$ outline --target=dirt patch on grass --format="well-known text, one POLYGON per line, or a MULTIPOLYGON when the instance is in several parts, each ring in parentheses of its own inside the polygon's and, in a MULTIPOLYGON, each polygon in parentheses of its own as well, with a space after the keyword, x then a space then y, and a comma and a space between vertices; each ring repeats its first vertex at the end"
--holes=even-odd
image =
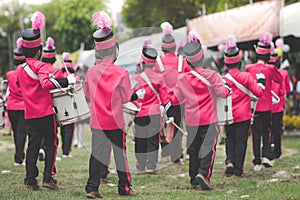
POLYGON ((4 141, 0 141, 0 152, 5 151, 5 150, 10 148, 14 148, 14 145, 11 143, 4 141))

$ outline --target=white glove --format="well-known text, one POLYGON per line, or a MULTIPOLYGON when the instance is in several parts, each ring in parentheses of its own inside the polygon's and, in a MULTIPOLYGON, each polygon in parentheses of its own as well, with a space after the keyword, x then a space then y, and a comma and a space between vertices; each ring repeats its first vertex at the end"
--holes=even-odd
POLYGON ((265 89, 266 81, 265 75, 262 73, 257 73, 256 76, 258 82, 258 86, 262 88, 264 90, 265 89))
POLYGON ((174 117, 169 117, 167 121, 165 122, 168 124, 175 122, 174 121, 174 117))
POLYGON ((69 74, 67 77, 68 83, 69 85, 74 84, 76 83, 76 79, 74 74, 69 74))
POLYGON ((138 99, 144 99, 144 97, 146 93, 145 89, 140 89, 136 91, 136 96, 137 94, 138 99))

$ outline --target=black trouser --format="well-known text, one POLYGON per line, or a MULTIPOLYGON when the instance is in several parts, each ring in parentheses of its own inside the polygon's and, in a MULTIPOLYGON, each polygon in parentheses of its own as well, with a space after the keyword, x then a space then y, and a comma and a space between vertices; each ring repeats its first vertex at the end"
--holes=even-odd
POLYGON ((26 160, 26 177, 24 181, 25 183, 30 185, 37 184, 37 180, 35 179, 38 175, 39 171, 36 165, 40 147, 42 136, 45 140, 45 164, 44 168, 43 181, 49 182, 51 178, 55 173, 55 166, 54 168, 56 158, 57 148, 57 139, 56 124, 56 120, 54 115, 50 115, 45 117, 33 119, 26 119, 26 128, 28 132, 29 143, 28 144, 26 160))
POLYGON ((217 138, 219 132, 217 124, 209 124, 211 125, 199 126, 187 126, 188 135, 187 139, 188 151, 190 157, 189 160, 189 175, 191 179, 190 182, 192 185, 196 185, 197 183, 195 179, 196 175, 199 173, 206 177, 210 180, 212 173, 216 150, 217 138))
MULTIPOLYGON (((161 144, 162 149, 161 156, 163 157, 171 155, 171 161, 173 162, 178 160, 178 159, 183 157, 182 152, 182 139, 183 133, 178 130, 178 128, 174 127, 174 133, 172 141, 169 143, 162 141, 161 144)), ((181 106, 179 105, 175 106, 171 106, 168 110, 167 112, 167 116, 172 117, 174 117, 174 121, 179 127, 181 124, 181 106)))
POLYGON ((119 194, 124 195, 128 193, 129 191, 131 179, 129 170, 128 165, 126 153, 126 134, 123 130, 119 129, 115 130, 103 130, 91 129, 92 133, 92 152, 89 163, 89 178, 85 187, 87 193, 94 191, 97 191, 100 185, 100 178, 105 178, 109 172, 108 167, 110 161, 111 151, 112 147, 117 170, 119 179, 118 186, 118 190, 119 194))
POLYGON ((243 169, 245 158, 246 153, 248 136, 250 124, 250 120, 245 121, 231 124, 227 126, 225 126, 226 132, 226 141, 225 145, 226 149, 226 164, 231 163, 234 165, 234 174, 239 175, 243 174, 243 169))
POLYGON ((276 159, 278 159, 281 155, 281 139, 283 131, 282 129, 283 117, 283 112, 278 112, 276 113, 272 113, 272 123, 271 128, 272 136, 271 143, 275 144, 274 145, 274 149, 271 152, 271 160, 276 159))
POLYGON ((25 157, 24 149, 25 149, 26 138, 27 134, 25 125, 24 110, 7 110, 9 119, 11 123, 12 129, 14 134, 13 137, 14 137, 15 149, 14 159, 15 163, 22 163, 25 157))
POLYGON ((61 127, 62 144, 62 154, 65 155, 69 155, 70 151, 71 153, 72 142, 74 131, 75 125, 73 122, 72 124, 66 125, 61 127))
POLYGON ((137 117, 136 117, 134 121, 135 123, 135 154, 137 161, 136 167, 140 170, 144 170, 146 168, 152 170, 156 169, 156 165, 158 160, 159 140, 159 134, 161 118, 160 115, 151 115, 153 116, 137 117))
POLYGON ((261 137, 262 139, 263 144, 262 151, 262 157, 266 157, 266 158, 270 159, 270 136, 271 116, 271 111, 267 111, 263 112, 255 112, 255 115, 253 124, 251 128, 252 131, 253 147, 254 158, 253 163, 254 165, 259 164, 261 164, 261 154, 260 150, 261 146, 261 137))

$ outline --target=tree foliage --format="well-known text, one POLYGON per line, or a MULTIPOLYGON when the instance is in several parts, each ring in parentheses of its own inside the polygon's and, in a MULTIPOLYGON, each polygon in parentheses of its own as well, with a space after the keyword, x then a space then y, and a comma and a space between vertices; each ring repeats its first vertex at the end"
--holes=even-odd
POLYGON ((79 1, 75 0, 52 0, 49 4, 45 4, 40 7, 41 11, 45 14, 47 22, 47 36, 52 36, 55 40, 56 44, 59 53, 64 52, 62 51, 72 52, 79 49, 81 43, 85 43, 85 48, 89 49, 93 48, 93 39, 92 34, 95 29, 92 25, 91 17, 94 12, 102 10, 105 10, 105 6, 101 0, 83 0, 79 1), (51 7, 51 9, 48 8, 51 7))
MULTIPOLYGON (((168 21, 176 28, 181 27, 185 25, 187 19, 198 17, 204 14, 203 12, 202 5, 205 5, 206 14, 210 14, 224 10, 226 3, 228 9, 244 5, 249 4, 249 0, 184 0, 171 0, 173 1, 165 0, 126 0, 122 10, 122 13, 125 24, 130 28, 145 27, 157 27, 164 21, 168 21)), ((298 1, 296 0, 285 0, 286 4, 290 4, 298 1)), ((253 2, 263 1, 261 0, 255 0, 253 2)))

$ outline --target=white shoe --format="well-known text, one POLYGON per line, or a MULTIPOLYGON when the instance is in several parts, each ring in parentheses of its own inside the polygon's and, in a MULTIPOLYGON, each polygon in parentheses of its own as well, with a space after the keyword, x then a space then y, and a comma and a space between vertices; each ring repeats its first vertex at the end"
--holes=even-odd
POLYGON ((254 171, 260 171, 262 169, 262 165, 260 165, 256 164, 254 167, 254 171))
POLYGON ((262 159, 262 163, 266 168, 271 167, 273 167, 273 162, 268 159, 269 158, 263 157, 262 159))
POLYGON ((61 157, 56 156, 56 161, 61 161, 61 157))
POLYGON ((63 154, 62 157, 65 158, 72 158, 72 155, 68 154, 70 155, 67 155, 63 154))
POLYGON ((25 165, 24 161, 23 163, 16 163, 15 161, 14 166, 25 166, 25 165))

